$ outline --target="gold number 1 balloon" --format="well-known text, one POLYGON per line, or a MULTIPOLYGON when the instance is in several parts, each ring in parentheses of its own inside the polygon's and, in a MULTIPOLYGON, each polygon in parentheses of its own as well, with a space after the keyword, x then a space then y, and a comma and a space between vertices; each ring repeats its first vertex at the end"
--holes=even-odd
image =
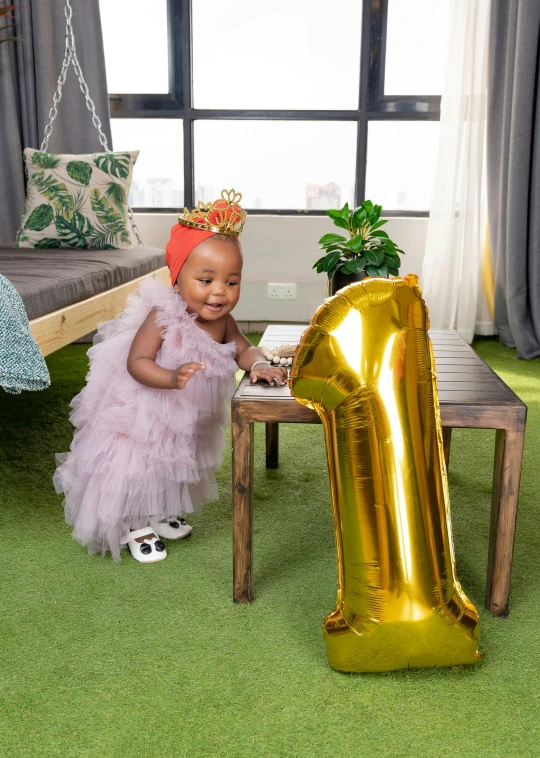
POLYGON ((427 313, 414 277, 403 279, 372 278, 345 288, 318 309, 297 350, 290 381, 292 393, 299 402, 316 410, 324 425, 336 541, 338 572, 337 606, 324 620, 323 629, 330 666, 346 672, 386 671, 403 668, 475 664, 481 657, 477 650, 479 615, 464 593, 456 577, 434 360, 427 332, 427 313))

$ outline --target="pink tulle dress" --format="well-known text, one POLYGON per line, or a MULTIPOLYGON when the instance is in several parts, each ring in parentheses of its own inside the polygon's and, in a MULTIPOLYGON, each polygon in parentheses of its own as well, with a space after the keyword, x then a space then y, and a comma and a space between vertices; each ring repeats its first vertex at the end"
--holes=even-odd
POLYGON ((129 297, 127 307, 119 317, 100 326, 89 354, 90 368, 85 388, 72 400, 70 420, 76 428, 70 452, 56 456, 59 464, 53 479, 57 492, 63 492, 66 521, 74 527, 73 536, 92 553, 110 551, 117 561, 129 529, 145 528, 150 518, 172 518, 193 512, 203 501, 218 498, 214 473, 220 465, 224 443, 223 427, 227 418, 226 404, 234 390, 234 375, 238 368, 235 359, 236 343, 218 344, 195 323, 195 314, 187 314, 185 303, 172 287, 150 278, 142 283, 137 294, 129 297), (152 309, 156 310, 158 323, 163 327, 163 342, 155 362, 171 370, 188 361, 205 362, 206 370, 196 372, 183 390, 149 388, 139 383, 127 373, 126 363, 129 350, 136 332, 152 309))

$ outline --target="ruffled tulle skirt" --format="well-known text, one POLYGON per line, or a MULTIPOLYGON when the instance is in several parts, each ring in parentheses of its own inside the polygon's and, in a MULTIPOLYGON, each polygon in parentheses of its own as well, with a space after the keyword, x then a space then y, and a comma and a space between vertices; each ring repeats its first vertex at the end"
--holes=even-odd
POLYGON ((165 299, 162 285, 143 288, 120 318, 104 326, 98 334, 97 343, 89 350, 90 370, 86 387, 73 401, 70 419, 76 429, 70 452, 57 455, 58 467, 53 479, 57 492, 63 492, 66 521, 74 527, 72 536, 92 552, 110 552, 117 561, 129 530, 146 527, 149 518, 170 518, 191 513, 207 500, 218 497, 214 473, 220 465, 224 443, 223 427, 227 417, 225 402, 231 396, 234 386, 234 346, 218 345, 185 314, 185 304, 167 288, 165 299), (159 302, 159 320, 164 328, 164 341, 156 362, 166 368, 173 368, 188 360, 205 361, 207 371, 196 373, 184 390, 160 390, 141 385, 127 373, 127 355, 136 331, 150 310, 159 302))

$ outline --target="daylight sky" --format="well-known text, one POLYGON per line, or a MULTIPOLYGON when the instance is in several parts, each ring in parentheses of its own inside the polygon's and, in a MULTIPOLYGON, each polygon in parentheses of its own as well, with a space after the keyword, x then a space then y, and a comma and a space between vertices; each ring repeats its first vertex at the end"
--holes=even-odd
MULTIPOLYGON (((358 102, 361 20, 361 0, 274 0, 238 0, 227 4, 217 0, 193 0, 193 92, 195 108, 322 109, 354 109, 358 102)), ((306 183, 337 183, 342 189, 342 201, 352 201, 355 167, 356 125, 349 122, 197 121, 194 132, 196 186, 234 187, 243 192, 246 207, 305 208, 306 183)), ((147 0, 100 0, 109 92, 167 92, 166 0, 152 0, 152 22, 149 29, 147 0)), ((439 123, 400 122, 370 122, 366 194, 387 208, 429 209, 439 123)), ((450 0, 389 0, 385 92, 395 94, 441 94, 443 81, 450 0)), ((182 123, 174 119, 112 119, 114 149, 141 150, 133 180, 143 184, 149 178, 172 178, 178 188, 182 186, 182 123)))

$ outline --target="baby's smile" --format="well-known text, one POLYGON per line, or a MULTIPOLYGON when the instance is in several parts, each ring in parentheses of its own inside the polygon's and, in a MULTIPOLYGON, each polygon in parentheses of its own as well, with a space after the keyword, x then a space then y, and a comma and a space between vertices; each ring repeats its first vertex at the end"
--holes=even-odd
POLYGON ((205 305, 208 309, 214 312, 218 312, 224 307, 224 303, 212 303, 206 302, 205 305))

